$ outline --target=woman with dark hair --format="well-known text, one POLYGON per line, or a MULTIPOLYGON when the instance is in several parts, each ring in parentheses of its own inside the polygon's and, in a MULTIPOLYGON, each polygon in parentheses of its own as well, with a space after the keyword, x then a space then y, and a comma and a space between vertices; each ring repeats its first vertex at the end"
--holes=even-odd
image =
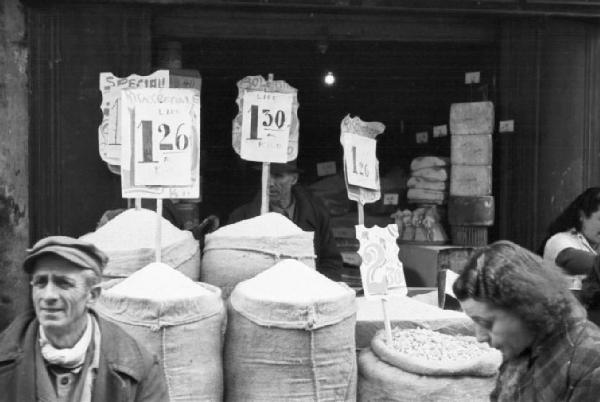
POLYGON ((600 243, 600 187, 591 187, 578 196, 556 219, 549 227, 547 239, 543 246, 543 253, 544 259, 563 269, 568 274, 573 275, 580 280, 573 288, 581 288, 581 301, 592 311, 600 307, 600 281, 598 281, 600 268, 600 258, 598 254, 600 243))
POLYGON ((539 256, 509 241, 499 241, 479 250, 470 258, 463 271, 453 285, 453 290, 466 314, 475 322, 477 340, 488 343, 502 352, 503 360, 495 388, 491 395, 491 401, 597 401, 600 397, 600 331, 597 326, 586 319, 585 311, 568 288, 568 282, 564 274, 553 265, 544 263, 539 256))

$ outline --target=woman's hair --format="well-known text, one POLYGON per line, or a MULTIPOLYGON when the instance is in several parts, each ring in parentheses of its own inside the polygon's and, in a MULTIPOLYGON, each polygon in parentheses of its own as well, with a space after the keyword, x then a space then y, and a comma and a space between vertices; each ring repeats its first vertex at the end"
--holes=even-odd
POLYGON ((460 301, 470 298, 480 302, 485 302, 496 308, 507 310, 521 318, 529 328, 537 333, 544 334, 553 332, 568 319, 576 300, 569 289, 566 278, 558 268, 546 263, 537 255, 509 241, 498 241, 475 252, 453 285, 453 291, 460 301))
POLYGON ((600 187, 590 187, 573 200, 559 215, 549 226, 547 235, 540 249, 541 253, 543 253, 543 249, 547 240, 556 233, 567 231, 574 228, 578 231, 581 231, 582 223, 580 217, 580 213, 584 213, 585 217, 589 217, 592 213, 596 212, 600 207, 600 187))

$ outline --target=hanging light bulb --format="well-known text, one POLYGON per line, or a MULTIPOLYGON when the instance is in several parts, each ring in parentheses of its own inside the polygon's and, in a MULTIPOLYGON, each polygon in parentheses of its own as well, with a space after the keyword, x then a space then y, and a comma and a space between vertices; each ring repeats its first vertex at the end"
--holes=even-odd
POLYGON ((335 82, 335 77, 331 71, 328 71, 324 78, 324 83, 328 86, 332 86, 335 82))

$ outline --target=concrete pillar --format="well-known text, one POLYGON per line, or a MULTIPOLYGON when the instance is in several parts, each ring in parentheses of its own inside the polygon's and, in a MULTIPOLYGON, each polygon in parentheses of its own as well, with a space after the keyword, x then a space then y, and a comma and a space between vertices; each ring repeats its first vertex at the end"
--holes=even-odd
POLYGON ((0 331, 10 323, 16 314, 28 308, 29 298, 28 279, 21 269, 21 263, 24 257, 24 250, 29 246, 28 173, 28 78, 27 74, 28 58, 25 36, 25 19, 23 7, 18 0, 5 0, 0 2, 0 68, 0 331))

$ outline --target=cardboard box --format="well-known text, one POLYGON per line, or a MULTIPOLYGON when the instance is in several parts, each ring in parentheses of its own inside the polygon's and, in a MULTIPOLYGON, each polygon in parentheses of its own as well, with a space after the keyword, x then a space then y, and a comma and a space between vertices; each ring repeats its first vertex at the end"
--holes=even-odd
POLYGON ((471 102, 469 103, 456 103, 451 105, 450 112, 450 131, 452 135, 459 134, 492 134, 494 127, 494 107, 492 102, 471 102))
POLYGON ((472 247, 448 246, 436 246, 404 244, 399 243, 399 258, 403 265, 407 286, 414 287, 438 287, 438 272, 444 269, 449 269, 455 272, 460 273, 474 250, 472 247))
POLYGON ((451 135, 451 163, 458 165, 492 165, 492 134, 478 134, 476 135, 451 135))
POLYGON ((484 196, 492 194, 492 175, 491 166, 478 166, 456 165, 452 165, 451 171, 450 188, 450 196, 484 196))

